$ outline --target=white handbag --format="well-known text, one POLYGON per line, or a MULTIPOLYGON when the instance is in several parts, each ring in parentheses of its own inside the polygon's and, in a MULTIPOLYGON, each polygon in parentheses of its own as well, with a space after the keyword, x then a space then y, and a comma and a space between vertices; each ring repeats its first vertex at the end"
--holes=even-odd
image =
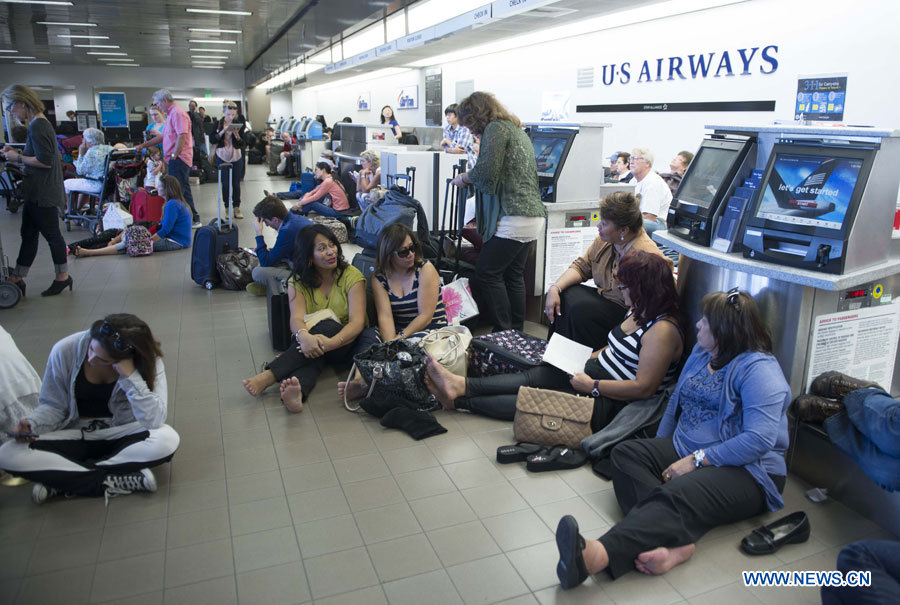
POLYGON ((465 377, 467 372, 468 358, 467 352, 472 338, 471 333, 467 327, 459 325, 460 326, 449 326, 432 330, 422 338, 422 345, 429 354, 440 364, 454 374, 465 377))

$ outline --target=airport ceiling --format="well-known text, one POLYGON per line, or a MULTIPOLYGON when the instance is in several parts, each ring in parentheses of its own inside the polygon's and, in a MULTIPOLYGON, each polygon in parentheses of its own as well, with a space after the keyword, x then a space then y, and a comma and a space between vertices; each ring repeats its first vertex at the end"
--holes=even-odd
MULTIPOLYGON (((247 84, 254 84, 287 62, 365 26, 414 2, 410 0, 75 0, 53 4, 24 2, 20 0, 0 0, 0 65, 18 60, 46 62, 55 65, 113 65, 131 63, 145 67, 189 67, 200 62, 223 63, 226 69, 247 69, 247 84), (250 12, 245 15, 187 12, 193 9, 250 12), (191 28, 228 31, 191 31, 191 28)), ((361 70, 398 65, 435 56, 466 44, 484 43, 660 1, 636 0, 625 4, 618 0, 560 0, 549 5, 409 51, 361 70)), ((330 78, 322 73, 314 74, 316 82, 330 78)))

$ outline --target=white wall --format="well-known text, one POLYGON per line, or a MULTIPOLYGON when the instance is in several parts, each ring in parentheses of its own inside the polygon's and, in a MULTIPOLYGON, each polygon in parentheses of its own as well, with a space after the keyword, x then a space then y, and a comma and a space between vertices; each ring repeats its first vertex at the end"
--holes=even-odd
MULTIPOLYGON (((824 0, 812 8, 807 3, 764 0, 752 1, 625 27, 442 65, 444 106, 454 101, 456 81, 475 80, 475 89, 493 92, 508 108, 526 122, 540 119, 542 90, 568 90, 571 94, 571 121, 613 123, 605 133, 603 156, 643 144, 655 152, 657 170, 666 171, 669 159, 680 150, 697 148, 707 124, 753 124, 792 119, 798 75, 845 72, 849 75, 845 123, 900 128, 900 105, 892 101, 900 92, 900 80, 894 76, 891 60, 900 54, 900 39, 895 30, 900 18, 900 2, 861 0, 850 9, 844 1, 824 0), (666 113, 574 113, 576 104, 645 103, 743 100, 776 100, 776 112, 666 113), (656 58, 682 57, 715 52, 713 68, 706 78, 691 79, 688 67, 682 69, 689 79, 655 81, 656 58), (606 86, 601 83, 603 64, 631 62, 631 82, 606 86), (760 66, 770 71, 771 65, 758 59, 763 46, 777 45, 778 69, 769 75, 760 73, 760 66), (584 66, 595 68, 594 88, 576 89, 576 71, 584 66), (744 75, 738 49, 759 47, 751 63, 751 75, 744 75), (714 77, 715 68, 727 49, 735 75, 714 77), (654 81, 637 82, 642 61, 650 61, 654 81)), ((293 91, 293 115, 324 113, 330 122, 348 114, 354 121, 377 122, 377 113, 357 113, 353 105, 357 92, 371 90, 373 106, 380 108, 398 87, 412 83, 409 73, 416 73, 420 86, 420 107, 425 103, 422 70, 368 82, 311 92, 293 91)), ((412 113, 397 112, 402 125, 424 124, 424 108, 412 113)))
MULTIPOLYGON (((270 115, 277 119, 283 117, 288 118, 294 115, 294 110, 292 106, 292 93, 289 91, 282 91, 270 95, 270 115)), ((303 114, 297 114, 298 117, 303 114)))

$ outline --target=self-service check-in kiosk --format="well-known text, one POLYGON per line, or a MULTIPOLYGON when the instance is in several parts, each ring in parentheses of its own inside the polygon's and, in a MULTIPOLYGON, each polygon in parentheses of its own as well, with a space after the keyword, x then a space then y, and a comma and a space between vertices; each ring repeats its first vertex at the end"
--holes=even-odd
POLYGON ((294 137, 297 143, 293 152, 297 172, 308 171, 312 170, 316 161, 322 156, 325 149, 324 135, 321 123, 312 118, 305 118, 295 126, 294 137))
POLYGON ((548 123, 541 122, 525 124, 533 145, 537 164, 538 178, 542 201, 549 203, 577 201, 596 199, 602 179, 585 178, 599 171, 598 158, 602 157, 602 143, 603 129, 608 124, 582 124, 548 123))

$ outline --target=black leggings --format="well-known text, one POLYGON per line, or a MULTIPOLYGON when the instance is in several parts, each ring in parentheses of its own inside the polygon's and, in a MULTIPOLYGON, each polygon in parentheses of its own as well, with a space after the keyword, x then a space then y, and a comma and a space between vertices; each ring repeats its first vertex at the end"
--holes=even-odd
POLYGON ((601 296, 596 289, 581 285, 574 285, 561 293, 561 314, 555 318, 548 331, 548 339, 554 332, 597 350, 608 344, 608 333, 623 322, 626 314, 625 308, 601 296))
POLYGON ((25 203, 23 207, 22 220, 20 232, 21 236, 21 243, 14 273, 19 276, 25 278, 37 254, 39 236, 43 236, 49 245, 53 262, 57 273, 67 272, 67 253, 66 244, 59 227, 59 209, 54 206, 46 207, 37 205, 33 203, 25 203))
MULTIPOLYGON (((717 526, 736 522, 764 513, 767 509, 765 493, 750 473, 744 467, 724 466, 706 466, 664 483, 661 477, 663 471, 680 457, 675 450, 671 437, 625 441, 612 450, 613 481, 616 498, 625 518, 599 538, 609 557, 608 573, 615 578, 633 569, 633 563, 638 554, 659 547, 678 547, 694 543, 707 532, 717 526)), ((770 475, 779 491, 783 490, 786 477, 770 475)))

